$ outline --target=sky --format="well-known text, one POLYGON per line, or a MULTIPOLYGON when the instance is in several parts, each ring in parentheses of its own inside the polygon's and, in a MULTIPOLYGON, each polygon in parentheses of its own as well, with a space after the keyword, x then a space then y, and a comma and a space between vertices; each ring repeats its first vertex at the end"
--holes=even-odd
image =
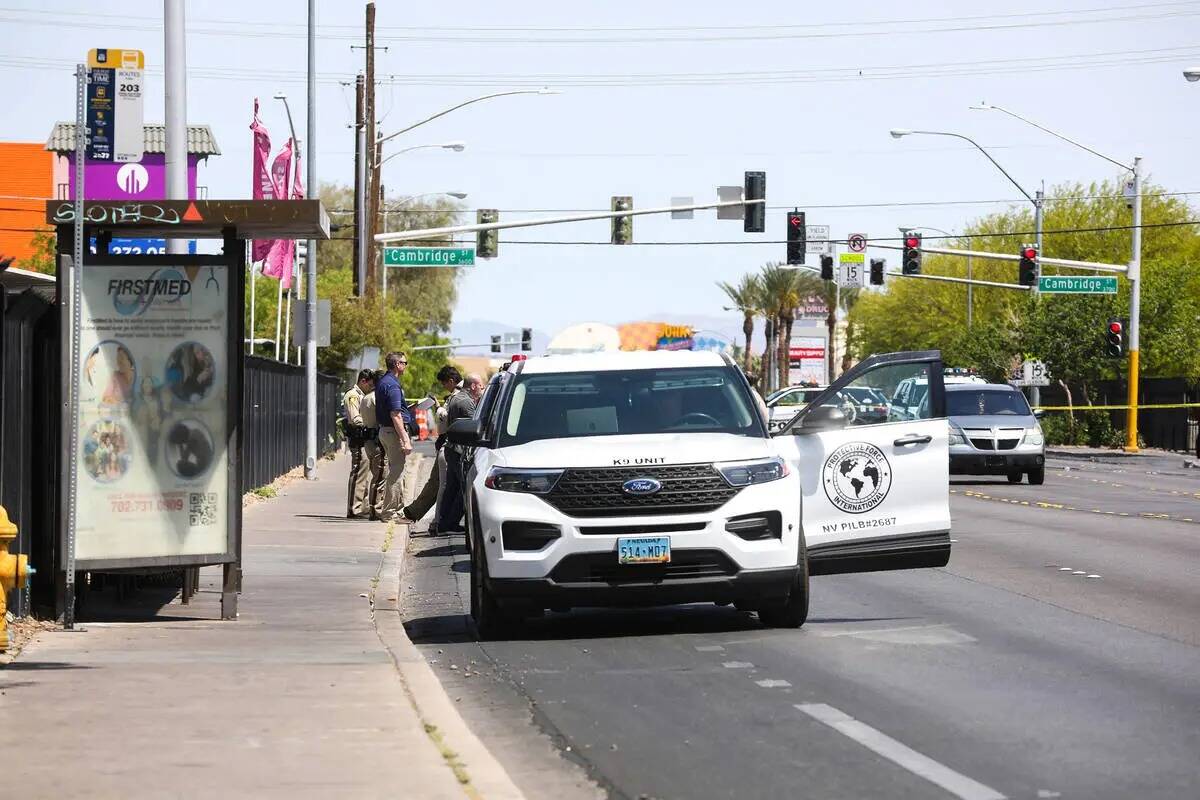
MULTIPOLYGON (((717 286, 782 257, 786 209, 807 210, 809 224, 829 224, 836 239, 854 233, 895 238, 897 226, 929 226, 954 231, 980 215, 1025 201, 1005 177, 964 141, 932 136, 889 137, 895 127, 958 132, 977 139, 1030 193, 1040 185, 1115 178, 1119 169, 998 112, 968 109, 980 100, 1004 106, 1126 162, 1140 154, 1152 179, 1175 191, 1200 193, 1196 124, 1200 114, 1200 85, 1184 82, 1181 69, 1200 62, 1200 1, 1109 0, 859 2, 531 2, 421 4, 384 0, 377 5, 379 128, 386 134, 470 98, 505 89, 550 86, 563 94, 501 97, 462 109, 394 139, 394 147, 464 141, 464 152, 425 148, 397 156, 383 168, 388 193, 467 192, 466 208, 498 208, 504 220, 543 216, 538 210, 607 209, 612 195, 632 195, 636 207, 667 205, 678 195, 713 201, 718 185, 741 184, 745 169, 767 172, 767 231, 754 235, 708 211, 689 221, 643 216, 634 221, 634 242, 738 242, 726 245, 587 245, 610 238, 607 221, 502 231, 499 258, 464 269, 455 316, 459 321, 494 320, 551 333, 578 322, 694 317, 736 336, 741 324, 717 286)), ((286 139, 287 119, 274 94, 286 91, 305 151, 305 1, 239 2, 188 0, 188 120, 211 126, 223 153, 200 171, 211 198, 245 198, 250 193, 250 120, 255 96, 277 149, 286 139)), ((92 47, 141 48, 147 60, 146 121, 162 120, 163 3, 148 0, 31 2, 0 0, 0 140, 44 141, 55 121, 73 118, 73 65, 92 47)), ((362 68, 363 3, 318 0, 317 166, 322 182, 350 184, 353 176, 353 75, 362 68)))

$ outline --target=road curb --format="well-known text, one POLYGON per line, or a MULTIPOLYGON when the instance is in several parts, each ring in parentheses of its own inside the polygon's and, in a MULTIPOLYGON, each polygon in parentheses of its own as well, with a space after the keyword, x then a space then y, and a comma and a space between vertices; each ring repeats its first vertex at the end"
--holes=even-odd
POLYGON ((504 768, 466 724, 430 666, 409 638, 403 624, 400 612, 403 567, 411 526, 396 524, 389 550, 383 554, 377 584, 372 597, 375 624, 378 635, 394 661, 412 704, 428 732, 433 725, 440 735, 440 743, 451 751, 469 779, 468 795, 493 800, 524 800, 524 796, 513 782, 504 768), (382 603, 375 602, 380 597, 384 598, 382 603))

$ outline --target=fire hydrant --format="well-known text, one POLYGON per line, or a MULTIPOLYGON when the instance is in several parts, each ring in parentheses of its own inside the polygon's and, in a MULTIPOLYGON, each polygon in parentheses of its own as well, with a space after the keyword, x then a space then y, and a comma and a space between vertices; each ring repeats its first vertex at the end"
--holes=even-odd
POLYGON ((18 529, 10 520, 6 510, 0 505, 0 651, 7 650, 9 643, 7 624, 7 593, 27 581, 32 570, 28 565, 27 556, 23 554, 16 555, 7 553, 9 546, 15 540, 18 529))

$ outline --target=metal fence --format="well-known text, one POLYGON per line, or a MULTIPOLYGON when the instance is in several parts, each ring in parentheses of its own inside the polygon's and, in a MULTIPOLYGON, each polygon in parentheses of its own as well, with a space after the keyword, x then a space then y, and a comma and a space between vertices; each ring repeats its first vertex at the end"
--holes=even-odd
MULTIPOLYGON (((244 365, 242 422, 243 426, 242 493, 268 484, 304 463, 306 448, 304 368, 254 356, 246 356, 244 365)), ((322 455, 337 447, 335 421, 340 402, 339 380, 334 376, 318 375, 317 416, 318 451, 322 455)))
MULTIPOLYGON (((19 294, 0 293, 0 471, 0 500, 19 533, 10 551, 28 554, 32 564, 39 566, 57 563, 58 497, 58 469, 61 450, 59 432, 59 395, 58 307, 53 301, 53 290, 31 289, 19 294)), ((32 579, 32 597, 54 599, 54 569, 42 569, 32 579)), ((31 594, 22 587, 9 594, 9 609, 16 617, 29 614, 31 594)))

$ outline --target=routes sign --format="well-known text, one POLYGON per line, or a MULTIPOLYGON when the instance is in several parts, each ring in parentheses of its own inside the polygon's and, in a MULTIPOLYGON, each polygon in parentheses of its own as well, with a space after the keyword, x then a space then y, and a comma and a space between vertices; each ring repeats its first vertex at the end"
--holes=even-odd
POLYGON ((1038 291, 1044 293, 1112 294, 1116 294, 1117 290, 1117 276, 1039 276, 1038 291))
POLYGON ((470 248, 420 247, 384 247, 384 265, 391 267, 444 267, 473 266, 475 262, 475 250, 470 248))
POLYGON ((87 125, 89 129, 87 155, 89 159, 117 163, 135 163, 141 161, 144 152, 143 115, 143 82, 144 56, 141 50, 106 48, 96 48, 89 51, 89 82, 87 90, 87 125))

